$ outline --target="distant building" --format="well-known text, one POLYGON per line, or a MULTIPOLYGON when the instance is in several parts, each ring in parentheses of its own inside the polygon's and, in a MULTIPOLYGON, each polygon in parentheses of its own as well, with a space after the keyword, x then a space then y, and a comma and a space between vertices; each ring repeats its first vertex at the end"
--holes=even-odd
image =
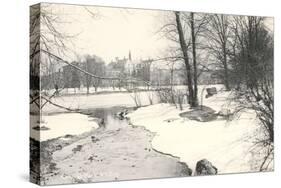
POLYGON ((119 76, 124 74, 125 72, 125 70, 128 59, 124 57, 123 59, 119 59, 117 56, 114 61, 113 59, 107 66, 106 74, 110 76, 112 76, 119 77, 119 76))
POLYGON ((130 52, 129 50, 128 58, 124 57, 125 58, 120 58, 116 57, 115 60, 112 61, 108 64, 107 69, 107 75, 109 75, 118 77, 136 78, 140 80, 146 81, 150 81, 150 66, 152 62, 152 60, 151 59, 141 60, 143 59, 137 60, 132 58, 131 50, 130 52))

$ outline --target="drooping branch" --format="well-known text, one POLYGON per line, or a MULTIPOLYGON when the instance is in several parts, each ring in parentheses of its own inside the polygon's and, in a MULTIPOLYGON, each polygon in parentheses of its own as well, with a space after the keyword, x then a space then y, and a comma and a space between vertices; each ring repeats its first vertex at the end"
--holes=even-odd
POLYGON ((80 67, 73 64, 72 64, 56 55, 53 54, 47 51, 42 49, 41 52, 46 53, 47 55, 52 57, 59 61, 64 63, 70 66, 87 75, 97 79, 108 80, 116 80, 121 81, 126 80, 126 82, 142 82, 146 84, 146 85, 150 85, 150 83, 146 81, 135 79, 129 78, 113 77, 106 77, 98 76, 82 69, 80 67))
POLYGON ((74 109, 66 107, 63 106, 55 103, 43 96, 40 97, 46 101, 46 102, 51 104, 57 107, 64 109, 68 111, 75 112, 79 112, 79 109, 74 109))

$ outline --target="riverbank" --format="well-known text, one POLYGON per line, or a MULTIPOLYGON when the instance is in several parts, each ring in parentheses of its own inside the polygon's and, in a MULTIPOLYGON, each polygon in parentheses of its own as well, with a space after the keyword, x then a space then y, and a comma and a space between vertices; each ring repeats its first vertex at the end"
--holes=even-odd
MULTIPOLYGON (((53 100, 60 102, 67 106, 79 107, 81 115, 86 116, 82 118, 85 123, 84 130, 90 130, 91 124, 98 123, 100 128, 86 132, 81 135, 77 134, 65 135, 41 143, 41 173, 41 184, 61 184, 127 180, 136 179, 157 178, 187 176, 191 175, 191 168, 194 172, 197 161, 207 158, 217 168, 219 174, 230 173, 253 172, 259 170, 258 166, 264 157, 264 153, 258 154, 249 150, 259 136, 259 127, 255 114, 250 111, 243 112, 239 117, 230 120, 230 116, 211 118, 204 121, 198 121, 186 117, 191 111, 186 103, 182 112, 173 105, 167 104, 157 104, 145 106, 136 109, 130 94, 109 94, 106 101, 98 95, 87 97, 81 96, 77 98, 67 97, 58 97, 53 100)), ((213 115, 232 113, 237 104, 231 102, 231 92, 220 91, 212 97, 204 99, 205 110, 209 108, 213 115)), ((72 114, 47 104, 45 111, 46 116, 62 114, 72 114)), ((142 104, 147 104, 147 93, 141 91, 142 104)), ((79 127, 79 122, 73 121, 75 128, 79 127)), ((57 126, 61 126, 61 122, 52 122, 57 126)), ((66 124, 68 119, 64 118, 66 124)), ((62 128, 67 131, 67 127, 62 128)))
POLYGON ((115 181, 137 179, 157 178, 172 177, 189 176, 191 172, 187 165, 181 162, 178 157, 162 153, 154 150, 151 143, 156 134, 147 130, 143 127, 129 125, 128 119, 120 119, 113 115, 125 108, 116 107, 108 109, 87 109, 87 113, 92 117, 104 118, 105 125, 91 132, 86 133, 82 136, 69 136, 45 142, 44 147, 45 156, 46 161, 40 165, 45 166, 42 170, 41 185, 47 185, 94 182, 107 181, 115 181))
MULTIPOLYGON (((150 131, 157 134, 152 142, 152 147, 162 152, 171 154, 180 157, 181 161, 187 163, 191 169, 195 169, 197 161, 204 159, 208 159, 218 170, 218 174, 252 172, 260 171, 260 166, 267 155, 267 149, 260 146, 255 148, 257 141, 263 139, 263 131, 254 112, 249 110, 243 111, 237 117, 227 118, 229 116, 213 118, 206 121, 200 121, 183 116, 186 113, 193 111, 186 106, 182 112, 173 105, 167 104, 157 104, 149 106, 140 108, 132 113, 128 115, 132 124, 136 126, 143 126, 150 131)), ((210 98, 204 100, 204 104, 214 111, 214 114, 221 114, 225 111, 231 114, 234 110, 236 105, 228 102, 231 100, 231 92, 225 92, 223 91, 210 98)), ((268 171, 273 171, 273 162, 268 167, 268 171)))

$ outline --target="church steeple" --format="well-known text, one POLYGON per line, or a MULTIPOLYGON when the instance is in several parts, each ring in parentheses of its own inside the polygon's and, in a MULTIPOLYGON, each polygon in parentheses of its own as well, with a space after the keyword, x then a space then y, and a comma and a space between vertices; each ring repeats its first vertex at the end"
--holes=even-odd
POLYGON ((128 57, 130 62, 132 60, 131 55, 131 51, 129 49, 129 56, 128 57))

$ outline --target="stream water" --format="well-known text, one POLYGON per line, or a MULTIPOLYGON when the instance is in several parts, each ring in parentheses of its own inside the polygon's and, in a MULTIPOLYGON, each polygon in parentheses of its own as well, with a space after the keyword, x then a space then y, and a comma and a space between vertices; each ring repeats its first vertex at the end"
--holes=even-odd
POLYGON ((113 106, 115 107, 101 108, 93 108, 81 111, 84 113, 89 115, 91 117, 100 119, 99 120, 99 125, 107 130, 115 130, 129 126, 129 122, 128 121, 125 117, 125 114, 133 111, 136 110, 136 107, 131 107, 117 106, 113 106))
POLYGON ((81 113, 89 116, 90 121, 97 121, 100 127, 96 130, 77 136, 69 135, 66 140, 59 138, 41 142, 31 140, 31 146, 36 147, 31 154, 31 176, 34 182, 38 182, 43 185, 73 183, 107 181, 152 178, 189 176, 191 171, 186 164, 179 161, 179 158, 159 152, 153 149, 151 144, 154 134, 146 130, 142 127, 134 127, 130 125, 129 120, 124 117, 126 113, 129 113, 137 109, 132 107, 117 106, 106 108, 95 108, 84 110, 81 113))

